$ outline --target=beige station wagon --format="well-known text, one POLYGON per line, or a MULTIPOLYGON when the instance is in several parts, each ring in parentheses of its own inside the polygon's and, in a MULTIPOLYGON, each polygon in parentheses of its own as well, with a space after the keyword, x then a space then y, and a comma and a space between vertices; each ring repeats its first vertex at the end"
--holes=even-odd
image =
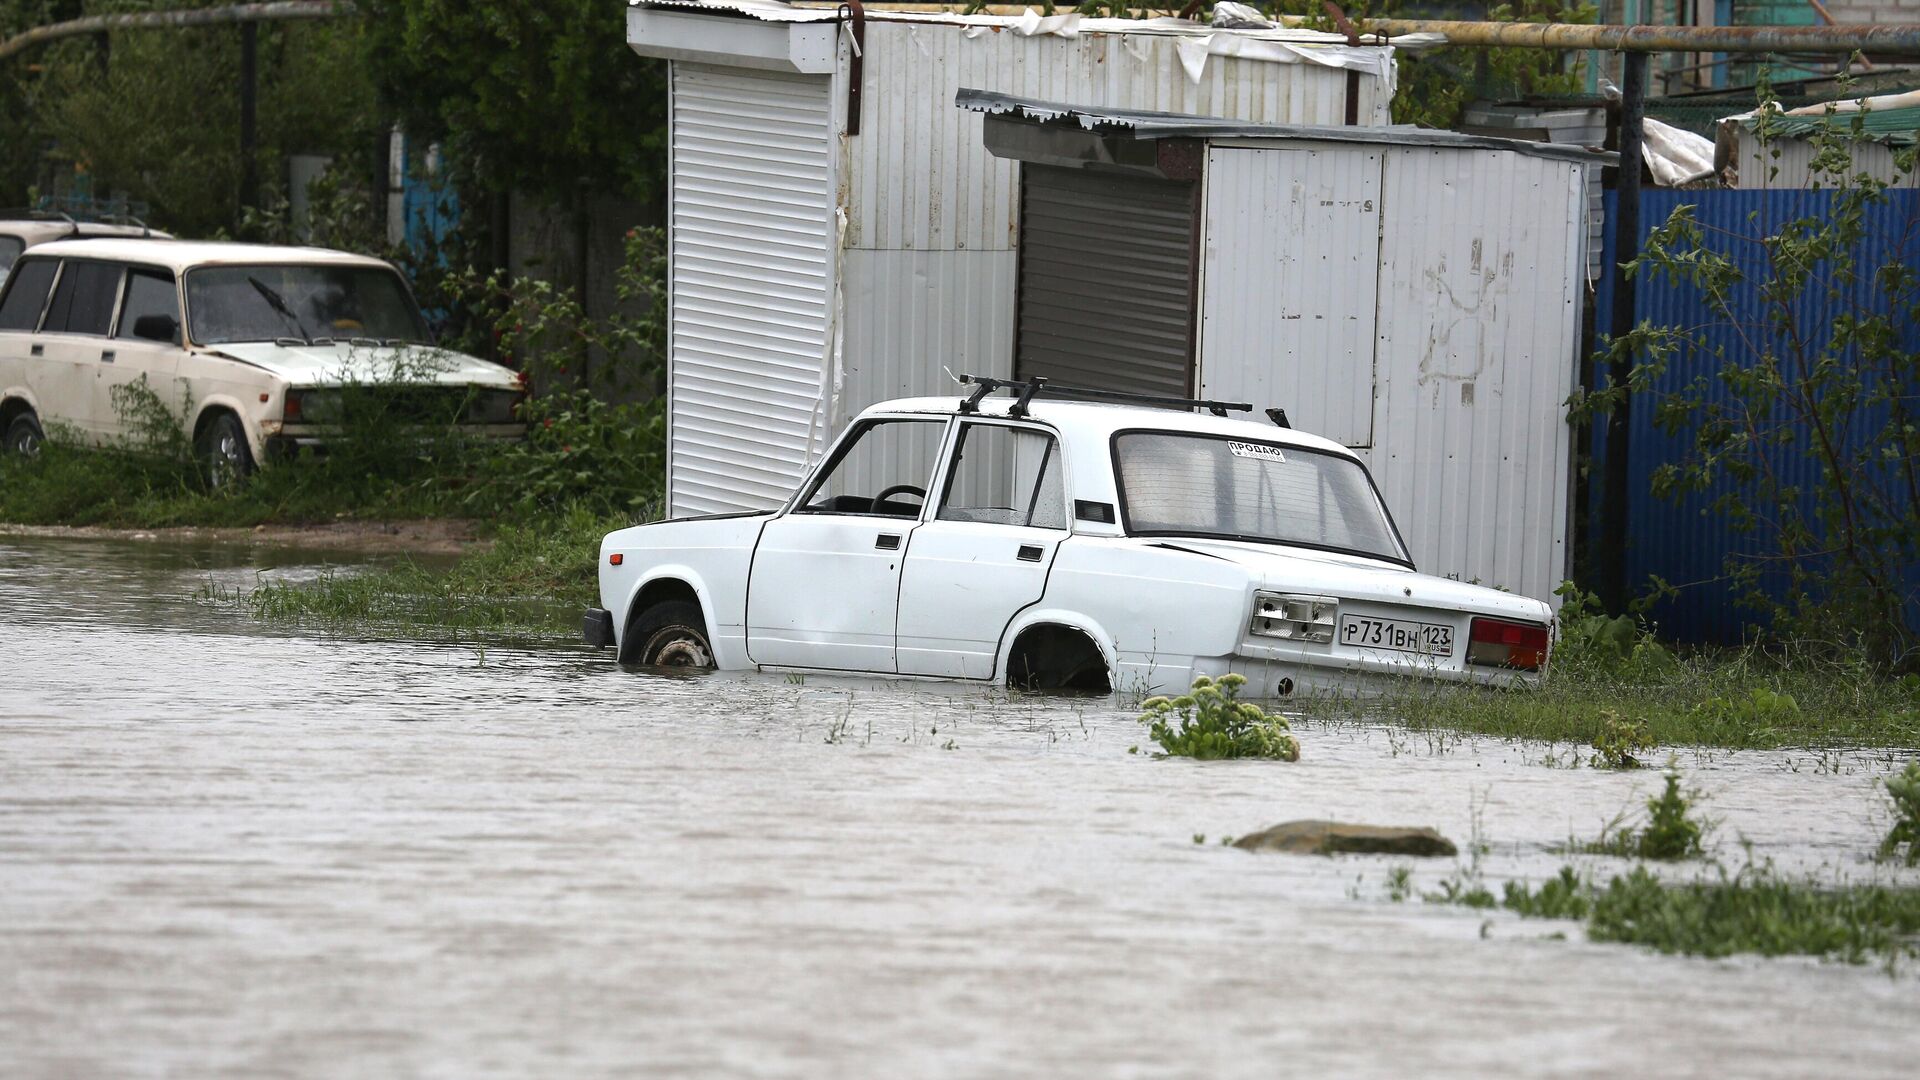
POLYGON ((494 438, 521 436, 522 383, 507 367, 437 348, 405 278, 391 265, 378 259, 322 249, 150 239, 91 239, 50 242, 24 251, 0 293, 0 433, 8 450, 34 453, 51 423, 61 425, 89 443, 108 444, 131 433, 114 389, 143 380, 173 410, 184 406, 186 426, 216 483, 238 478, 273 456, 308 447, 322 450, 337 424, 345 387, 368 387, 390 394, 423 423, 453 422, 465 434, 494 438))
POLYGON ((4 282, 12 265, 26 249, 45 243, 68 239, 111 237, 171 238, 170 234, 138 224, 105 223, 77 221, 67 215, 40 211, 0 211, 0 284, 4 282))

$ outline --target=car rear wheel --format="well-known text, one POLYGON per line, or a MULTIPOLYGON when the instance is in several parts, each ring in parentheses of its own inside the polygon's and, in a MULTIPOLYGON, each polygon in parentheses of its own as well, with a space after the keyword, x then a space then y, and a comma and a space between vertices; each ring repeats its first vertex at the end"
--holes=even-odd
POLYGON ((711 645, 705 629, 702 612, 698 604, 677 600, 659 603, 646 610, 632 626, 628 639, 635 644, 626 658, 628 662, 646 666, 709 669, 715 667, 711 645))
POLYGON ((4 446, 6 451, 29 457, 36 456, 45 440, 44 432, 32 413, 23 413, 13 419, 6 429, 4 446))
POLYGON ((208 424, 201 437, 199 451, 210 486, 216 489, 225 489, 242 483, 254 470, 254 462, 245 430, 238 418, 229 413, 221 413, 208 424))

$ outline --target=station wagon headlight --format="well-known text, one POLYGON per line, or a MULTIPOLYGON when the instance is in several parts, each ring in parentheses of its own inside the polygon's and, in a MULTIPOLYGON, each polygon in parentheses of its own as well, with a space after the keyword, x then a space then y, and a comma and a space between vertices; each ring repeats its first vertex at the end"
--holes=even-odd
POLYGON ((1333 640, 1338 601, 1330 596, 1259 592, 1255 594, 1254 612, 1249 629, 1251 634, 1285 640, 1327 644, 1333 640))
POLYGON ((337 389, 292 388, 287 391, 284 399, 283 418, 287 423, 337 423, 341 417, 342 393, 337 389))
POLYGON ((524 396, 523 391, 484 389, 475 392, 468 409, 468 419, 470 423, 496 425, 515 423, 520 418, 516 415, 524 396))

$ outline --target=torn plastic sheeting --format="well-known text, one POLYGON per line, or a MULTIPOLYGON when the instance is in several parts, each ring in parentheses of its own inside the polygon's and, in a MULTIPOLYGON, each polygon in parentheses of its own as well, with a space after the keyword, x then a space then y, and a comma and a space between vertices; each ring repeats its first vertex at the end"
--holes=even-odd
POLYGON ((1642 122, 1642 156, 1657 186, 1674 187, 1705 178, 1714 172, 1714 143, 1704 137, 1651 118, 1644 118, 1642 122))

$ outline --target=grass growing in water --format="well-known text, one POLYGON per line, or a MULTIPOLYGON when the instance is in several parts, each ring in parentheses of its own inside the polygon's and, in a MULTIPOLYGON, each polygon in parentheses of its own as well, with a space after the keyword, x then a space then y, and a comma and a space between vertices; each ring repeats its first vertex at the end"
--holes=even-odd
POLYGON ((1609 827, 1598 841, 1579 846, 1586 853, 1669 861, 1699 857, 1703 853, 1702 843, 1712 826, 1693 815, 1693 810, 1700 797, 1697 793, 1682 793, 1678 770, 1671 767, 1664 777, 1663 791, 1647 801, 1647 822, 1642 828, 1621 830, 1609 827))
POLYGON ((1849 659, 1831 649, 1787 645, 1675 654, 1630 620, 1593 615, 1576 598, 1562 610, 1563 627, 1544 686, 1533 690, 1499 690, 1407 678, 1376 699, 1310 698, 1289 705, 1312 718, 1337 722, 1356 718, 1389 722, 1417 731, 1453 731, 1596 747, 1597 764, 1621 766, 1649 746, 1713 746, 1737 749, 1801 746, 1920 746, 1920 674, 1895 677, 1857 657, 1849 659))
POLYGON ((491 549, 465 557, 448 570, 432 569, 409 563, 363 573, 330 575, 302 584, 269 583, 245 594, 212 597, 241 606, 257 617, 335 627, 367 625, 444 635, 472 630, 561 639, 576 636, 580 611, 597 603, 598 546, 605 532, 629 524, 579 507, 533 524, 502 527, 491 549))
POLYGON ((1237 701, 1238 690, 1248 681, 1242 676, 1230 673, 1216 680, 1204 675, 1194 679, 1190 693, 1173 698, 1155 697, 1142 702, 1141 722, 1149 724, 1149 735, 1167 755, 1207 760, 1250 758, 1298 761, 1301 746, 1283 717, 1269 713, 1257 704, 1237 701))
POLYGON ((1747 953, 1769 956, 1814 955, 1858 964, 1877 957, 1889 961, 1920 954, 1920 890, 1877 885, 1831 885, 1782 878, 1765 866, 1750 866, 1717 882, 1665 884, 1643 866, 1613 877, 1604 888, 1595 888, 1568 866, 1535 890, 1517 882, 1507 884, 1501 906, 1526 917, 1584 919, 1592 940, 1645 945, 1663 953, 1715 957, 1747 953))

